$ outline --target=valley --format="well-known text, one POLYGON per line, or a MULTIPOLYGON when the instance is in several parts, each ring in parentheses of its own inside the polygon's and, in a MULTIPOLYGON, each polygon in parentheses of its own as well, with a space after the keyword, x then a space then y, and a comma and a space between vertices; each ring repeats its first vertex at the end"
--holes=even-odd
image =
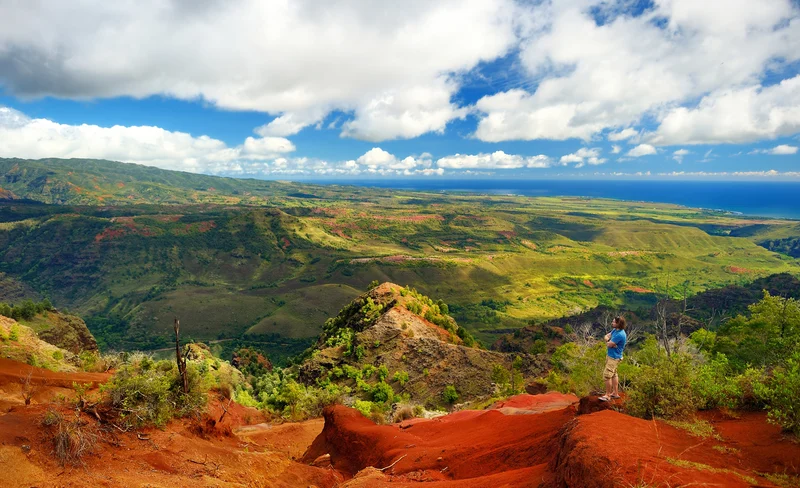
POLYGON ((89 160, 11 160, 0 160, 0 185, 14 196, 0 203, 0 271, 9 301, 42 296, 84 318, 103 349, 157 349, 168 347, 172 317, 180 316, 188 339, 259 343, 279 361, 302 350, 319 334, 323 322, 374 280, 409 285, 450 304, 451 314, 480 340, 491 345, 500 333, 604 305, 635 310, 653 305, 657 293, 675 294, 684 282, 691 293, 732 284, 742 284, 774 273, 800 274, 789 240, 800 234, 794 221, 751 218, 672 205, 597 199, 429 193, 243 180, 173 172, 133 165, 89 160))

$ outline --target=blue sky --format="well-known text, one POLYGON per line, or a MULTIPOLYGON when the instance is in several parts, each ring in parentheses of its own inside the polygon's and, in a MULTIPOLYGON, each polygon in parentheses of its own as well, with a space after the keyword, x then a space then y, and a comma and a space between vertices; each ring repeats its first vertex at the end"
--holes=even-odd
POLYGON ((800 179, 800 6, 790 0, 696 0, 412 1, 402 3, 347 0, 333 2, 269 0, 142 1, 132 5, 89 0, 79 6, 58 2, 0 3, 0 157, 94 157, 147 164, 169 169, 235 176, 290 179, 425 178, 675 178, 800 179))

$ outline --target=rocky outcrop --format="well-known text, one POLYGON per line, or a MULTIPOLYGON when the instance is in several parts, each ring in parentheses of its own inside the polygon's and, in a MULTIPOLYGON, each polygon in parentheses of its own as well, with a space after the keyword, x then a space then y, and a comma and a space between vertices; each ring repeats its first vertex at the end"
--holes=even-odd
POLYGON ((79 317, 54 311, 45 311, 27 323, 38 335, 44 341, 77 355, 84 351, 96 353, 100 351, 96 341, 83 320, 79 317))
MULTIPOLYGON (((350 476, 370 467, 382 469, 384 473, 394 476, 413 474, 415 479, 428 481, 463 480, 504 475, 517 481, 522 471, 534 468, 540 473, 551 458, 558 443, 558 429, 574 416, 574 410, 565 407, 536 415, 506 415, 497 410, 477 411, 463 411, 433 419, 420 419, 393 425, 377 425, 355 410, 342 406, 334 406, 324 410, 325 427, 301 460, 309 464, 327 454, 334 468, 350 476)), ((504 486, 526 486, 511 483, 504 486)))
MULTIPOLYGON (((445 387, 451 385, 456 388, 459 402, 490 396, 496 392, 491 375, 496 364, 510 371, 513 355, 463 345, 456 322, 445 315, 432 316, 413 294, 393 283, 384 283, 358 299, 344 309, 336 319, 341 324, 338 330, 349 327, 355 333, 350 350, 358 349, 360 357, 352 353, 348 354, 344 345, 328 345, 327 339, 333 334, 323 335, 314 353, 300 365, 299 378, 310 385, 335 368, 348 364, 359 368, 367 364, 386 366, 390 375, 387 379, 397 393, 407 393, 415 403, 435 403, 440 400, 445 387), (401 383, 392 377, 397 372, 407 373, 408 380, 401 383), (424 317, 430 317, 445 326, 435 324, 424 317), (369 309, 380 311, 369 316, 369 309)), ((534 356, 521 354, 522 373, 529 377, 539 375, 546 367, 544 360, 534 356)))

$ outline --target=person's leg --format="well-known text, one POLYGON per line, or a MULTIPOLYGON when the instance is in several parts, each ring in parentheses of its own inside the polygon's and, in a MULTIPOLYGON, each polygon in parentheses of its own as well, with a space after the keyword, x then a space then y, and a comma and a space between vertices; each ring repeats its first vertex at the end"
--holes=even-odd
POLYGON ((605 385, 605 394, 599 398, 602 401, 610 401, 610 397, 612 390, 612 380, 614 372, 612 366, 612 361, 610 357, 607 358, 603 373, 603 377, 605 385))
POLYGON ((617 374, 615 372, 615 374, 611 381, 611 392, 610 394, 614 396, 619 396, 618 385, 619 387, 619 379, 617 374))

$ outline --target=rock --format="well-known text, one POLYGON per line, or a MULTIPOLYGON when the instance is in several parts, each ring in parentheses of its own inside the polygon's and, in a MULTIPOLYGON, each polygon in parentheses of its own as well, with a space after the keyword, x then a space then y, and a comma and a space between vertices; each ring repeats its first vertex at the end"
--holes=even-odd
POLYGON ((331 459, 331 454, 327 453, 317 457, 311 464, 312 466, 324 468, 332 466, 331 459))

